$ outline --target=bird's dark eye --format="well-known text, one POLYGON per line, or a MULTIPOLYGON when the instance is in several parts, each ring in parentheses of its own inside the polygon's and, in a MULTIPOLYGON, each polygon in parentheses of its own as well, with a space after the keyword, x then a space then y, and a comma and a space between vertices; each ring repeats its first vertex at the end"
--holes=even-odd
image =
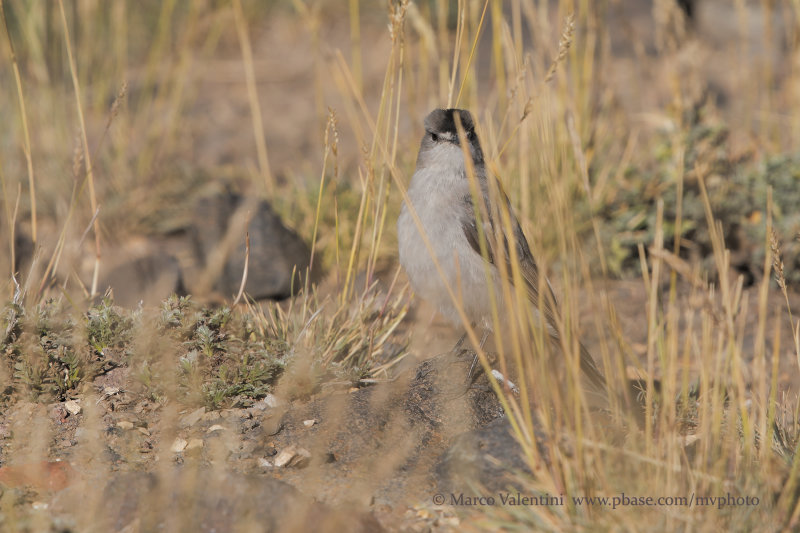
POLYGON ((431 135, 431 139, 435 142, 438 142, 439 138, 440 137, 436 134, 432 132, 429 134, 431 135))

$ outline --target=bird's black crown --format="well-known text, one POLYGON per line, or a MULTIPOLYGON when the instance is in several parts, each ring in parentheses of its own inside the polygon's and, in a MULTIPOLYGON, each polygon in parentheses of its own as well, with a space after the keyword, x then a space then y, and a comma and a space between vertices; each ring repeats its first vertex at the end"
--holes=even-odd
POLYGON ((470 112, 462 109, 436 109, 427 116, 424 123, 426 131, 435 134, 451 133, 454 137, 457 133, 455 114, 458 114, 464 131, 468 134, 474 132, 474 122, 470 112))

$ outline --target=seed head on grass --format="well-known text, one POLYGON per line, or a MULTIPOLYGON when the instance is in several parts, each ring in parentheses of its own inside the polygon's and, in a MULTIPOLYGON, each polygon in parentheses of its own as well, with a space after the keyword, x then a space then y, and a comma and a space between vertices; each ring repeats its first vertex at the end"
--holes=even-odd
POLYGON ((785 275, 784 270, 784 264, 781 258, 781 251, 780 246, 776 232, 771 227, 770 232, 770 246, 773 256, 773 268, 775 271, 776 281, 784 296, 786 306, 789 317, 795 344, 795 350, 797 359, 798 367, 800 367, 800 322, 795 323, 789 300, 785 275))
POLYGON ((126 80, 121 86, 119 91, 114 100, 110 109, 110 110, 106 126, 106 130, 110 129, 111 124, 116 116, 118 115, 120 106, 127 96, 128 84, 126 80))
POLYGON ((339 132, 337 127, 338 123, 338 118, 335 111, 332 107, 328 107, 328 117, 324 137, 324 143, 325 149, 330 151, 334 158, 334 178, 338 178, 339 171, 338 162, 339 132))
POLYGON ((571 14, 566 17, 563 31, 562 32, 558 47, 558 51, 544 79, 544 83, 549 82, 553 77, 559 64, 565 59, 573 40, 575 28, 575 19, 574 14, 571 14))
POLYGON ((408 8, 409 2, 408 0, 399 0, 396 2, 389 2, 389 18, 390 16, 389 32, 393 43, 399 38, 402 39, 403 33, 402 28, 405 18, 406 12, 408 8))
POLYGON ((771 229, 770 236, 770 246, 773 256, 773 268, 775 272, 775 278, 778 285, 782 291, 786 291, 786 283, 784 271, 784 264, 781 258, 781 251, 778 239, 774 229, 771 229))
POLYGON ((80 132, 75 136, 73 151, 72 163, 72 169, 73 177, 76 181, 79 180, 83 164, 84 156, 81 143, 80 132))

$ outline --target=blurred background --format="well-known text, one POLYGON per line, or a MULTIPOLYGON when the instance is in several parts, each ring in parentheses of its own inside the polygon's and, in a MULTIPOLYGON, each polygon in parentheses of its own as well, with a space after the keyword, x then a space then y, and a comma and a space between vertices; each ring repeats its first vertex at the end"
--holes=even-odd
MULTIPOLYGON (((605 275, 622 278, 641 269, 636 245, 653 241, 656 197, 664 200, 665 217, 674 221, 678 203, 673 183, 685 176, 679 255, 702 262, 712 251, 694 175, 704 172, 715 214, 723 224, 733 266, 751 284, 762 275, 766 188, 774 187, 776 225, 784 239, 784 263, 797 267, 797 160, 798 116, 796 8, 791 2, 723 1, 464 2, 462 35, 458 35, 458 2, 413 2, 403 6, 353 2, 242 2, 241 11, 225 2, 65 2, 63 20, 58 3, 4 1, 5 23, 2 117, 3 237, 9 250, 11 224, 15 226, 17 270, 24 272, 36 243, 43 257, 51 256, 62 233, 67 259, 59 262, 62 278, 75 273, 88 284, 83 258, 96 244, 84 231, 95 215, 105 273, 118 248, 141 236, 166 236, 190 227, 192 201, 211 183, 225 183, 243 193, 265 198, 307 242, 312 238, 320 174, 329 177, 318 248, 328 255, 334 218, 331 197, 339 192, 339 239, 349 240, 364 180, 379 180, 391 163, 406 183, 413 169, 422 118, 434 107, 457 104, 476 113, 494 166, 546 253, 549 237, 535 226, 553 214, 536 204, 543 173, 560 174, 569 184, 579 237, 595 238, 587 221, 594 216, 603 251, 605 275), (575 14, 572 41, 560 66, 544 84, 569 13, 575 14), (330 116, 336 119, 336 152, 322 168, 330 116), (66 31, 71 39, 72 71, 65 39, 66 31), (382 155, 376 134, 392 152, 382 155)), ((392 254, 393 231, 388 232, 383 253, 392 254)), ((667 224, 665 237, 672 242, 677 229, 667 224)), ((393 197, 386 207, 394 214, 399 204, 393 197)), ((786 268, 792 281, 799 269, 786 268)))
MULTIPOLYGON (((736 389, 700 401, 692 416, 738 406, 741 441, 718 439, 728 421, 682 423, 707 436, 688 457, 671 444, 633 447, 654 461, 689 461, 716 488, 733 479, 743 487, 757 487, 776 524, 797 523, 797 468, 793 468, 800 332, 792 312, 800 301, 800 6, 797 0, 260 0, 47 0, 1 0, 0 55, 0 280, 6 305, 2 405, 57 405, 99 392, 109 410, 107 388, 138 390, 123 406, 180 404, 164 420, 177 422, 182 407, 248 409, 281 387, 289 399, 318 393, 324 381, 364 386, 449 348, 458 334, 411 294, 397 265, 395 221, 415 165, 424 116, 436 107, 461 107, 473 112, 489 166, 507 191, 542 269, 549 275, 596 358, 623 370, 640 366, 672 392, 717 378, 736 389), (157 348, 136 346, 129 330, 150 314, 185 336, 157 348), (760 472, 749 460, 767 453, 759 443, 779 419, 781 463, 760 472), (281 301, 230 311, 240 287, 254 299, 281 301), (221 306, 192 313, 186 295, 199 305, 221 306), (111 380, 110 367, 128 369, 111 380)), ((580 529, 590 524, 583 509, 494 519, 488 529, 506 520, 580 529)), ((583 477, 584 452, 559 457, 551 489, 594 484, 583 477)), ((11 433, 15 417, 0 415, 1 461, 40 434, 11 433)), ((757 524, 764 516, 702 512, 691 515, 709 527, 757 524)), ((154 413, 142 423, 152 448, 174 459, 174 430, 157 437, 154 413)), ((459 520, 417 510, 390 524, 456 527, 459 520)), ((670 490, 686 487, 651 464, 670 490)), ((313 493, 316 484, 297 474, 294 483, 313 493)), ((35 460, 62 456, 39 445, 35 460)), ((645 524, 631 512, 623 519, 633 528, 645 524)), ((525 448, 530 466, 536 448, 529 439, 525 448)), ((652 416, 676 423, 666 408, 652 416)), ((336 500, 328 486, 315 496, 336 500)), ((100 427, 104 415, 83 413, 100 427)), ((602 481, 626 477, 616 470, 602 481)), ((658 515, 662 527, 676 518, 658 515)), ((648 424, 647 441, 657 440, 648 424)))

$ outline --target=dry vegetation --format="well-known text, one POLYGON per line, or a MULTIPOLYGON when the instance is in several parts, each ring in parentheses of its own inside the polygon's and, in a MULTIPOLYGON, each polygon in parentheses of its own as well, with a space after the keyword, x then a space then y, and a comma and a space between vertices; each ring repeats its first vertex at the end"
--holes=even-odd
MULTIPOLYGON (((270 393, 288 401, 306 401, 335 390, 362 389, 395 379, 411 360, 436 356, 431 346, 413 342, 430 326, 396 266, 394 223, 413 171, 423 117, 433 107, 463 107, 474 113, 488 163, 511 198, 540 265, 557 287, 564 313, 564 345, 581 336, 618 390, 632 371, 643 382, 644 424, 609 429, 606 419, 590 415, 573 381, 578 363, 572 358, 566 384, 553 382, 541 358, 527 356, 542 339, 526 337, 521 319, 512 338, 495 340, 494 354, 481 352, 481 362, 518 375, 519 396, 493 382, 530 470, 515 482, 528 495, 564 495, 564 505, 433 505, 434 489, 422 485, 391 501, 382 523, 390 529, 556 530, 793 530, 800 526, 800 463, 797 459, 800 343, 796 290, 800 275, 800 9, 798 1, 698 1, 691 21, 673 0, 420 0, 383 3, 297 0, 123 2, 2 0, 0 132, 0 264, 3 310, 0 320, 0 466, 47 464, 19 480, 0 473, 0 530, 91 531, 109 513, 101 487, 119 471, 149 470, 166 476, 176 462, 225 477, 232 448, 207 444, 201 461, 173 450, 186 414, 204 406, 209 422, 261 406, 270 393), (313 263, 326 274, 285 303, 210 304, 205 293, 166 299, 161 308, 122 309, 97 286, 105 263, 134 238, 167 235, 181 227, 197 193, 216 181, 266 199, 313 247, 313 263), (693 505, 593 505, 573 503, 572 496, 617 496, 693 498, 693 505), (74 507, 59 505, 52 466, 57 458, 69 463, 74 507), (140 441, 118 435, 123 414, 137 412, 140 441), (636 287, 626 313, 615 310, 615 283, 636 287), (68 400, 78 400, 80 414, 64 411, 68 400), (722 495, 725 505, 696 501, 722 495)), ((383 449, 379 465, 344 498, 312 492, 323 476, 294 484, 328 504, 368 512, 375 483, 390 480, 407 450, 397 434, 396 458, 383 449)), ((143 505, 178 531, 198 526, 190 505, 173 512, 156 503, 143 505)), ((261 530, 259 519, 245 513, 232 522, 241 530, 261 530)), ((144 531, 158 519, 143 515, 134 527, 144 531)), ((342 515, 332 514, 331 531, 341 526, 342 515)), ((481 334, 467 327, 474 346, 481 334)))

